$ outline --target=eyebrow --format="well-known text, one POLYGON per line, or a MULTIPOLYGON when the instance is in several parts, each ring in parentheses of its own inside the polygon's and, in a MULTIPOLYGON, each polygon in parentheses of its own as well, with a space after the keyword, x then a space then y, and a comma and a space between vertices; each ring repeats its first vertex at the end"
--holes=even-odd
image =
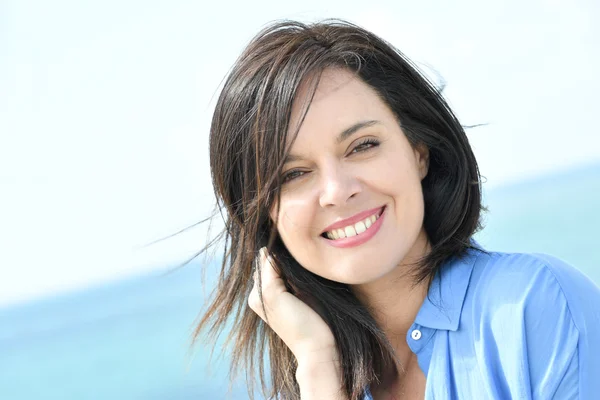
MULTIPOLYGON (((354 124, 342 131, 336 138, 336 143, 340 144, 341 143, 346 140, 354 134, 362 129, 376 125, 381 123, 376 120, 367 120, 365 121, 361 121, 354 124)), ((286 158, 284 163, 288 163, 301 160, 304 158, 292 154, 288 154, 286 158)))
POLYGON ((354 134, 360 130, 380 123, 379 121, 375 120, 369 120, 365 121, 361 121, 347 128, 343 131, 337 136, 336 141, 338 144, 344 141, 354 134))

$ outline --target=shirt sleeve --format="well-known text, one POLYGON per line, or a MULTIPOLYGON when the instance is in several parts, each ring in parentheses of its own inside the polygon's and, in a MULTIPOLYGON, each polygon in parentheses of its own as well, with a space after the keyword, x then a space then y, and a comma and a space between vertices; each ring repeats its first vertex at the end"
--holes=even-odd
POLYGON ((579 399, 579 365, 578 348, 579 332, 573 320, 567 300, 561 287, 549 269, 543 268, 538 271, 529 289, 523 303, 524 330, 523 335, 525 340, 526 360, 528 364, 529 382, 532 399, 579 399))
POLYGON ((486 271, 479 284, 474 302, 474 342, 481 372, 488 398, 501 399, 507 398, 535 400, 560 399, 578 399, 580 379, 578 346, 580 334, 573 319, 565 293, 549 267, 542 261, 534 257, 518 255, 510 258, 486 271))

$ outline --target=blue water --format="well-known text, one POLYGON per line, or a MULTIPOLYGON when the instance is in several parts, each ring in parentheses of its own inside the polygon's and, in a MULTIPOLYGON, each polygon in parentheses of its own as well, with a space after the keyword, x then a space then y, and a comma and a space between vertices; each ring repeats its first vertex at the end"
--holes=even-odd
MULTIPOLYGON (((228 395, 227 360, 208 362, 209 349, 198 346, 193 354, 189 352, 191 330, 203 302, 200 266, 198 262, 167 275, 153 274, 97 288, 0 310, 0 399, 226 399, 247 399, 242 380, 236 382, 228 395)), ((478 237, 479 242, 493 250, 546 252, 561 257, 581 269, 600 285, 600 252, 595 252, 600 216, 595 210, 600 204, 600 164, 485 192, 485 201, 491 211, 486 215, 487 227, 478 237)))

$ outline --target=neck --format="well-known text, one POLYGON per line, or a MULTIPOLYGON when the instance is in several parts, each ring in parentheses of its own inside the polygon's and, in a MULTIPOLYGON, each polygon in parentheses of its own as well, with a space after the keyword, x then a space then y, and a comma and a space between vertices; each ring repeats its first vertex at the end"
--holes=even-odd
POLYGON ((413 323, 427 293, 429 282, 426 280, 416 285, 413 274, 416 262, 430 252, 430 245, 426 233, 422 231, 409 252, 400 265, 389 273, 375 281, 364 284, 358 285, 353 288, 360 301, 372 310, 375 319, 397 351, 397 355, 402 359, 404 354, 409 355, 405 350, 409 350, 405 339, 407 331, 413 323))

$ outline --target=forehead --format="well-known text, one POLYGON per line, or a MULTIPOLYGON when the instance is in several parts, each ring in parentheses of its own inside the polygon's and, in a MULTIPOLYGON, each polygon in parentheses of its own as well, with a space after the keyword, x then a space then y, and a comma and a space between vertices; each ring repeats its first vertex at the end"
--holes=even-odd
POLYGON ((314 82, 308 81, 300 86, 298 93, 292 107, 292 112, 289 126, 292 134, 287 137, 291 139, 294 131, 299 131, 295 142, 300 142, 306 139, 324 139, 324 136, 335 135, 359 121, 366 120, 381 120, 390 116, 391 112, 372 88, 363 82, 356 74, 344 69, 326 69, 321 75, 314 93, 311 99, 314 82), (306 115, 302 118, 307 107, 306 115))

